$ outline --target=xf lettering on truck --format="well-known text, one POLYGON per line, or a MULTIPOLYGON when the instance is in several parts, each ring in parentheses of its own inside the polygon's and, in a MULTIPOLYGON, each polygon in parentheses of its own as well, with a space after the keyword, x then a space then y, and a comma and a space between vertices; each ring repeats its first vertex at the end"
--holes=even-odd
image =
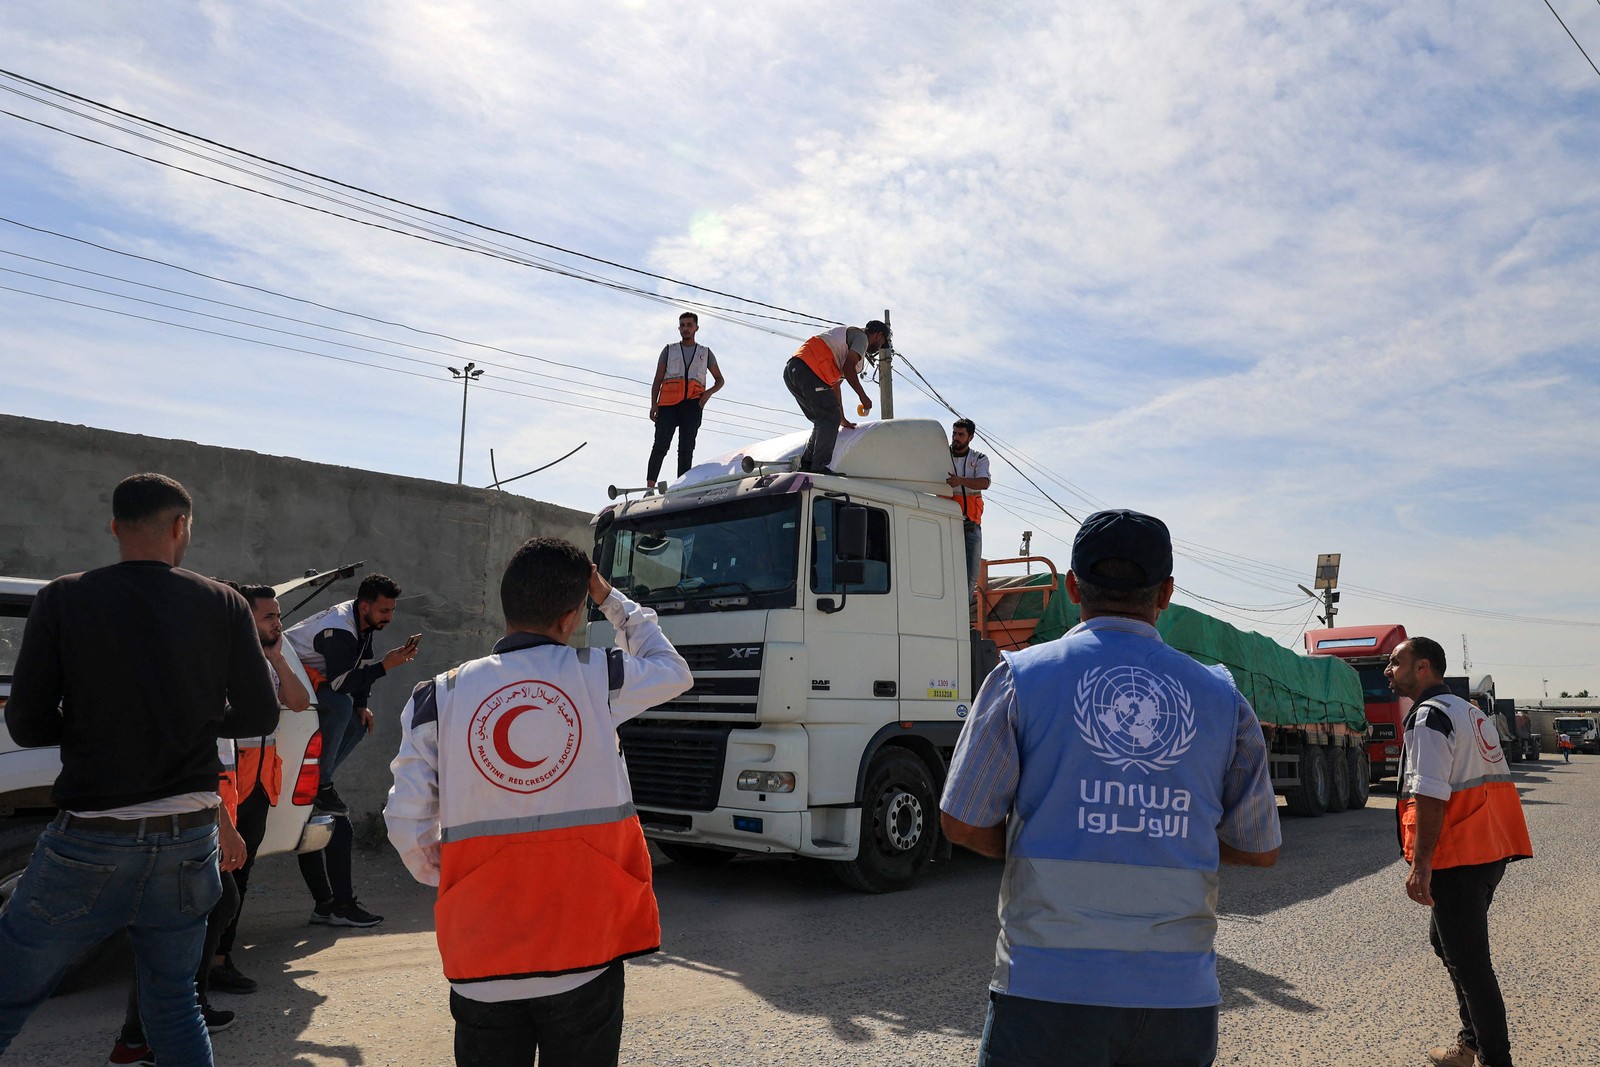
POLYGON ((750 646, 748 647, 734 647, 729 650, 729 659, 750 659, 759 655, 761 651, 761 646, 750 646))

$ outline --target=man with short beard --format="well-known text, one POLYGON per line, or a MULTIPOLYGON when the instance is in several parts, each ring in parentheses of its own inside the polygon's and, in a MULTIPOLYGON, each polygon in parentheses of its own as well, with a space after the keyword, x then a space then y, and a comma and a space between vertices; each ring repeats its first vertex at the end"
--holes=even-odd
POLYGON ((335 817, 333 836, 325 849, 299 857, 302 874, 315 901, 310 923, 364 928, 378 925, 384 918, 361 907, 353 890, 353 837, 348 808, 334 787, 334 772, 373 728, 373 716, 367 704, 372 684, 391 670, 412 660, 417 655, 420 633, 380 658, 373 655, 373 636, 393 620, 401 590, 397 583, 380 573, 365 575, 355 597, 308 618, 285 631, 285 637, 314 681, 321 737, 320 784, 315 809, 335 817))
POLYGON ((981 519, 984 507, 982 491, 988 489, 991 483, 989 457, 970 447, 975 433, 975 423, 970 419, 960 418, 953 425, 951 443, 952 473, 945 481, 955 492, 948 498, 955 501, 962 510, 969 596, 973 594, 979 575, 982 553, 981 519))

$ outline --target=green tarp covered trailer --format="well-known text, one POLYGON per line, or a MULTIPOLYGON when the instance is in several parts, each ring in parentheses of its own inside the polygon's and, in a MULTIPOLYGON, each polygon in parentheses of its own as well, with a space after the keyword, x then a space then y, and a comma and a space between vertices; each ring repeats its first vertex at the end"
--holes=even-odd
MULTIPOLYGON (((1297 654, 1258 633, 1245 631, 1194 609, 1174 604, 1162 612, 1156 627, 1166 643, 1203 663, 1225 665, 1263 724, 1268 739, 1274 787, 1288 798, 1291 812, 1307 815, 1365 806, 1370 774, 1361 742, 1366 730, 1363 694, 1357 670, 1333 657, 1309 657, 1297 654)), ((1079 606, 1064 595, 1051 597, 1031 641, 1037 643, 1058 638, 1080 622, 1079 606)))

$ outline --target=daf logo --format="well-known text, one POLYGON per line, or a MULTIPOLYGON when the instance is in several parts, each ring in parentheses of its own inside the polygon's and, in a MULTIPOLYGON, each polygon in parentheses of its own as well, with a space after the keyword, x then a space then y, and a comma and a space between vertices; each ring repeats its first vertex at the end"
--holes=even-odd
POLYGON ((729 650, 729 657, 733 659, 747 659, 752 658, 759 654, 761 650, 760 646, 753 646, 749 647, 734 647, 729 650))

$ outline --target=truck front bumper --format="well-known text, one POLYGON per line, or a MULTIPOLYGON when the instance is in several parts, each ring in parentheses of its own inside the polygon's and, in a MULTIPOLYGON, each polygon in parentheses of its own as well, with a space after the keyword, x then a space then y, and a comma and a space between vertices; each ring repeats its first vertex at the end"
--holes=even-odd
POLYGON ((790 853, 808 857, 841 860, 855 859, 859 845, 860 808, 836 808, 795 811, 750 810, 719 808, 709 812, 677 812, 640 809, 639 814, 647 839, 726 848, 751 853, 790 853))

